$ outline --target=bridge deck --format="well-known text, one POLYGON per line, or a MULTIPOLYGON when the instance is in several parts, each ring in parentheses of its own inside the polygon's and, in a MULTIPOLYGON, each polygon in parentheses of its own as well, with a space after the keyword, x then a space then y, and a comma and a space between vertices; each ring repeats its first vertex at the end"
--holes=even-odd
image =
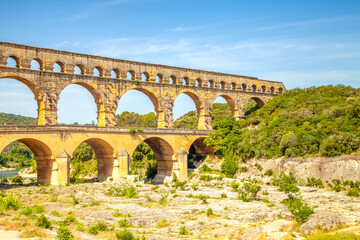
MULTIPOLYGON (((4 133, 8 133, 15 132, 13 133, 23 132, 27 132, 31 133, 38 132, 49 132, 66 131, 71 132, 94 133, 130 133, 130 129, 135 129, 132 127, 102 127, 96 126, 78 125, 74 126, 66 125, 50 125, 52 126, 44 125, 4 125, 0 127, 0 135, 4 133)), ((197 135, 206 136, 212 130, 187 129, 177 129, 155 128, 144 128, 138 127, 137 129, 142 129, 142 132, 137 132, 134 134, 146 134, 169 135, 197 135)))

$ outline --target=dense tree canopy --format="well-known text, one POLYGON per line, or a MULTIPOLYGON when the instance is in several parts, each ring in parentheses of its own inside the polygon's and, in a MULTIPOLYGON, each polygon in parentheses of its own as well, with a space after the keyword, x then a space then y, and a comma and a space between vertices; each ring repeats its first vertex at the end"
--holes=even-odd
POLYGON ((264 107, 248 115, 245 120, 237 121, 231 117, 216 123, 206 142, 216 148, 218 155, 223 156, 235 154, 245 160, 252 158, 271 158, 283 156, 289 157, 298 156, 313 156, 319 155, 328 157, 351 153, 359 150, 360 142, 360 97, 359 90, 350 87, 338 86, 325 86, 317 88, 299 89, 290 90, 269 101, 264 107))

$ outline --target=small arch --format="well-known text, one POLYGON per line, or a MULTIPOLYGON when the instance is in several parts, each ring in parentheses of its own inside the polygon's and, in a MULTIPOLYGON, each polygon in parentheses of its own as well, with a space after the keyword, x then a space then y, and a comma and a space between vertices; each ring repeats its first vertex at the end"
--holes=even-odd
POLYGON ((283 92, 283 88, 280 87, 278 91, 279 94, 282 94, 283 92))
POLYGON ((189 84, 189 78, 188 77, 184 77, 182 81, 182 85, 188 86, 189 84))
POLYGON ((117 69, 112 69, 110 73, 110 77, 113 78, 119 78, 119 70, 117 69))
POLYGON ((232 82, 230 86, 231 88, 231 90, 236 90, 236 83, 232 82))
POLYGON ((209 80, 207 85, 208 85, 209 88, 214 88, 214 81, 213 80, 209 80))
POLYGON ((265 105, 265 102, 261 99, 257 97, 252 97, 251 99, 255 101, 260 109, 261 108, 265 105))
POLYGON ((245 83, 241 85, 241 90, 244 92, 248 91, 247 90, 247 85, 245 83))
POLYGON ((18 58, 15 56, 11 56, 7 58, 7 67, 21 68, 20 67, 20 63, 19 58, 18 58))
POLYGON ((149 73, 145 72, 143 73, 142 73, 141 77, 141 81, 149 81, 149 73))
POLYGON ((197 87, 202 87, 202 81, 199 77, 197 80, 196 78, 195 85, 197 87))
POLYGON ((226 86, 224 81, 221 81, 219 87, 221 89, 225 89, 225 85, 226 86))
POLYGON ((98 66, 94 68, 93 71, 93 76, 102 77, 103 75, 103 69, 100 67, 98 66))
POLYGON ((214 103, 217 99, 218 98, 222 98, 226 101, 229 106, 230 109, 233 116, 235 115, 235 103, 234 99, 233 99, 229 96, 225 94, 219 94, 217 95, 216 95, 212 102, 214 103))
POLYGON ((264 86, 261 87, 261 92, 264 93, 266 93, 266 87, 264 86))
POLYGON ((85 72, 84 69, 83 65, 79 65, 81 64, 77 65, 74 67, 74 74, 84 75, 85 72))
POLYGON ((169 83, 172 84, 177 84, 177 78, 176 77, 172 75, 172 76, 169 77, 169 83))
POLYGON ((273 94, 275 93, 275 88, 272 86, 270 89, 270 93, 273 94))
POLYGON ((158 73, 159 74, 156 74, 155 78, 155 82, 160 83, 164 82, 163 81, 163 75, 158 73))
POLYGON ((32 60, 31 61, 31 65, 30 69, 33 70, 43 71, 43 64, 41 60, 37 58, 32 60))
POLYGON ((128 80, 135 80, 135 72, 133 70, 129 70, 127 73, 126 78, 128 80))
POLYGON ((60 62, 55 62, 53 65, 53 72, 64 72, 64 64, 60 62))
POLYGON ((257 87, 254 83, 254 85, 252 85, 252 92, 256 92, 257 91, 257 87))
MULTIPOLYGON (((188 145, 187 144, 189 151, 189 156, 192 152, 192 154, 200 155, 204 156, 213 154, 215 150, 212 146, 208 145, 203 141, 207 138, 205 137, 201 137, 192 142, 189 142, 190 146, 188 145)), ((195 160, 196 162, 196 159, 195 160)))
POLYGON ((197 129, 199 124, 199 116, 203 107, 202 101, 200 97, 198 96, 197 92, 192 90, 193 89, 185 89, 179 93, 176 97, 174 101, 173 111, 174 113, 174 119, 176 119, 173 123, 174 128, 180 128, 197 129), (196 121, 197 119, 196 125, 193 123, 191 123, 183 125, 184 121, 183 117, 185 116, 185 122, 188 117, 196 115, 196 121), (186 115, 180 116, 178 115, 182 112, 186 115), (186 111, 187 109, 187 112, 183 112, 186 111))

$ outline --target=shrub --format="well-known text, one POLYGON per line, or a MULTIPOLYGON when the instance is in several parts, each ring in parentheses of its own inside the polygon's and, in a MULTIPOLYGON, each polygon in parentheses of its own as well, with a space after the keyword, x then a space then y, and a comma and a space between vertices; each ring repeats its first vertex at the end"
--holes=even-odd
POLYGON ((122 219, 118 221, 119 226, 123 228, 128 226, 127 223, 127 219, 125 218, 122 219))
POLYGON ((290 212, 294 215, 295 220, 300 223, 303 223, 306 218, 313 213, 314 213, 313 209, 305 203, 302 202, 301 199, 293 197, 293 196, 289 194, 288 196, 287 203, 287 207, 288 207, 290 212))
POLYGON ((35 213, 39 214, 44 212, 45 211, 45 207, 43 205, 39 205, 35 204, 36 205, 32 206, 32 211, 35 213))
POLYGON ((131 231, 127 230, 129 229, 124 229, 124 230, 117 232, 116 233, 116 239, 119 240, 135 240, 135 238, 131 231))
POLYGON ((48 219, 47 217, 42 214, 36 218, 36 226, 42 227, 43 228, 50 229, 51 227, 51 223, 48 219))
POLYGON ((213 212, 211 208, 208 208, 206 212, 207 217, 208 216, 213 215, 213 212))
POLYGON ((324 186, 321 179, 317 179, 313 177, 309 178, 307 178, 307 182, 306 186, 313 186, 317 187, 324 188, 324 186))
POLYGON ((199 179, 202 181, 210 181, 214 179, 211 175, 207 175, 203 174, 204 175, 201 175, 199 179))
POLYGON ((61 240, 70 240, 74 239, 74 237, 71 232, 68 228, 64 226, 60 226, 58 230, 57 229, 57 234, 56 239, 61 240))
POLYGON ((350 188, 347 193, 347 196, 359 197, 359 194, 360 190, 357 188, 350 188))
POLYGON ((2 205, 3 209, 6 210, 13 208, 11 209, 15 210, 18 210, 21 206, 21 204, 19 200, 14 197, 12 196, 14 195, 11 195, 7 196, 4 200, 3 198, 2 205))
POLYGON ((185 226, 182 226, 179 231, 179 235, 187 235, 188 233, 188 232, 185 226))
POLYGON ((260 171, 262 171, 263 170, 262 166, 258 163, 254 163, 256 164, 254 166, 260 171))
POLYGON ((87 232, 93 235, 97 235, 99 232, 99 231, 95 225, 91 226, 90 226, 87 231, 89 231, 87 232))
POLYGON ((238 164, 236 160, 235 161, 236 157, 234 156, 229 157, 225 156, 225 158, 223 162, 221 164, 221 172, 223 172, 224 173, 226 177, 233 178, 236 173, 238 169, 238 164))
POLYGON ((83 225, 84 224, 80 223, 76 226, 76 231, 84 231, 85 230, 83 225))
POLYGON ((231 187, 232 187, 234 191, 237 191, 240 184, 234 181, 231 183, 231 187))
POLYGON ((21 185, 23 184, 23 178, 19 175, 16 176, 10 180, 13 182, 13 183, 21 185))
POLYGON ((60 217, 61 216, 59 212, 55 210, 53 210, 50 214, 56 217, 60 217))
POLYGON ((32 208, 28 206, 24 207, 23 207, 19 209, 19 213, 24 215, 27 216, 31 215, 32 213, 32 208))
POLYGON ((272 176, 274 173, 275 172, 271 169, 269 169, 265 171, 264 175, 267 176, 272 176))
POLYGON ((248 172, 248 168, 245 166, 239 168, 239 172, 243 173, 248 172))
POLYGON ((140 85, 141 81, 140 83, 140 80, 135 80, 134 83, 136 86, 140 85))
POLYGON ((212 172, 212 170, 208 165, 204 164, 200 167, 200 172, 212 172))
POLYGON ((221 193, 221 198, 227 198, 227 195, 225 193, 221 193))
POLYGON ((294 185, 298 182, 297 181, 293 173, 293 172, 290 171, 288 175, 283 172, 281 172, 278 178, 273 178, 271 181, 271 185, 278 186, 279 188, 278 190, 286 193, 290 193, 290 192, 294 193, 299 191, 300 189, 294 185))
POLYGON ((135 128, 130 128, 129 131, 130 134, 134 135, 137 131, 137 129, 135 128))

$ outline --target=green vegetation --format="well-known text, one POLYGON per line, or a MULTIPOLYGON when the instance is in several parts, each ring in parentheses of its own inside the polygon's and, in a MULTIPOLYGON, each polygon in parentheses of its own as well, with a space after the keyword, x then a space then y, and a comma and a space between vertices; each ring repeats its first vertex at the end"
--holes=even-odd
POLYGON ((36 226, 43 227, 41 228, 51 229, 51 223, 45 215, 41 214, 41 215, 36 217, 36 226))
POLYGON ((4 113, 0 113, 0 125, 37 125, 37 118, 27 117, 26 117, 19 115, 10 114, 4 113))
POLYGON ((135 187, 131 185, 132 186, 126 187, 128 186, 121 187, 117 187, 113 186, 107 189, 107 190, 105 193, 105 195, 109 196, 118 197, 136 198, 138 198, 137 192, 135 187))
POLYGON ((226 177, 233 178, 239 167, 238 168, 238 164, 236 160, 236 156, 232 155, 229 155, 225 156, 224 160, 221 164, 221 172, 225 174, 226 177))
POLYGON ((271 179, 271 185, 276 186, 280 187, 279 188, 278 190, 287 193, 292 193, 299 192, 300 189, 294 185, 298 182, 297 181, 293 173, 293 172, 290 171, 288 175, 286 173, 282 172, 280 173, 278 178, 275 177, 271 179))
POLYGON ((289 210, 294 216, 295 220, 300 223, 303 223, 306 219, 307 217, 313 213, 314 213, 313 209, 305 203, 304 204, 300 198, 297 198, 292 195, 292 194, 288 194, 288 198, 285 202, 289 210))
POLYGON ((187 235, 188 233, 188 232, 185 226, 182 226, 179 231, 179 235, 187 235))
POLYGON ((264 107, 246 116, 245 120, 237 121, 233 118, 226 118, 214 124, 212 132, 206 142, 215 147, 217 155, 221 156, 236 155, 244 161, 253 158, 265 158, 307 156, 324 156, 328 157, 351 153, 359 150, 360 142, 360 97, 359 90, 350 87, 338 86, 322 86, 324 87, 290 90, 268 101, 264 107))
POLYGON ((68 228, 64 226, 59 226, 61 227, 57 230, 57 234, 56 239, 59 240, 70 240, 74 239, 74 237, 71 232, 68 228))
POLYGON ((360 240, 360 236, 353 233, 343 232, 339 232, 334 234, 332 233, 325 233, 320 235, 312 236, 305 239, 307 240, 360 240))
POLYGON ((97 176, 97 162, 94 151, 93 150, 87 143, 83 142, 76 148, 73 155, 72 162, 71 180, 72 182, 76 182, 79 177, 86 176, 97 176))
POLYGON ((36 167, 36 161, 34 160, 34 156, 30 149, 25 145, 24 144, 17 141, 15 141, 7 146, 3 151, 0 156, 0 168, 4 167, 8 168, 9 167, 18 167, 31 166, 35 171, 36 167))
POLYGON ((146 127, 155 128, 157 125, 157 117, 155 113, 151 112, 147 114, 142 115, 137 113, 125 111, 120 114, 121 115, 117 114, 116 117, 116 126, 121 127, 146 127))

